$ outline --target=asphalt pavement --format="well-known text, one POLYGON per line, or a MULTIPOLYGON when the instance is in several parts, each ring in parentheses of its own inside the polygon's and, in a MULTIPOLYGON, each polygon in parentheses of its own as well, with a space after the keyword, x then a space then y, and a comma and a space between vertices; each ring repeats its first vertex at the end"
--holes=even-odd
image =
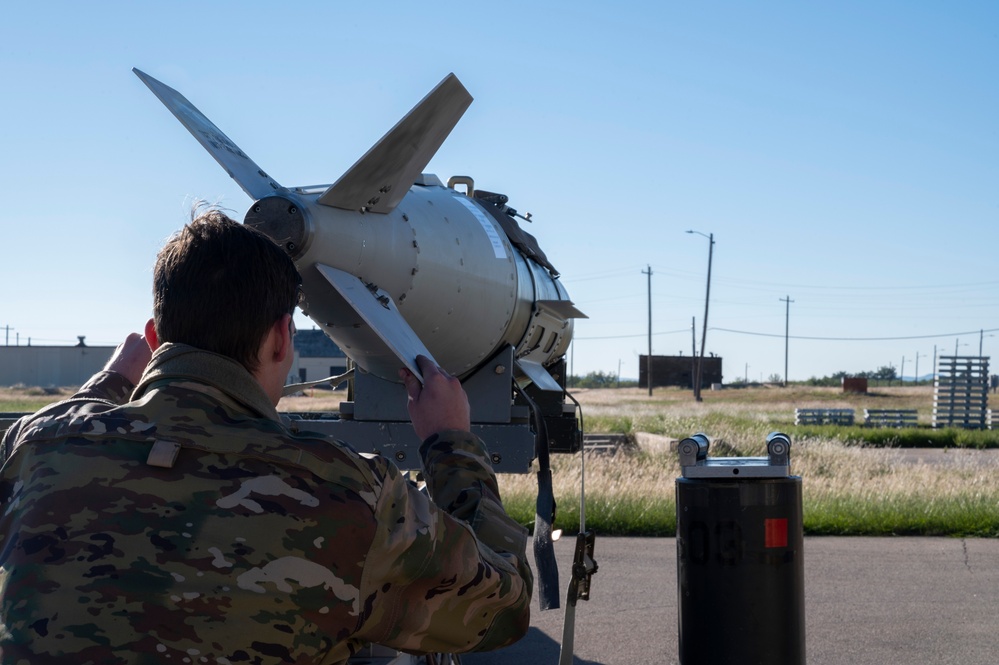
MULTIPOLYGON (((915 664, 994 665, 999 662, 999 539, 824 537, 807 537, 804 542, 806 650, 809 665, 911 665, 915 664)), ((592 580, 591 599, 576 606, 574 663, 581 665, 678 664, 677 588, 676 546, 674 538, 601 538, 598 534, 594 556, 600 568, 592 580)), ((463 665, 514 665, 558 663, 562 638, 564 609, 539 612, 536 600, 528 637, 507 649, 485 654, 469 654, 462 658, 463 665)), ((563 598, 571 562, 574 539, 568 537, 556 543, 563 598)), ((726 628, 718 625, 720 640, 726 628)))

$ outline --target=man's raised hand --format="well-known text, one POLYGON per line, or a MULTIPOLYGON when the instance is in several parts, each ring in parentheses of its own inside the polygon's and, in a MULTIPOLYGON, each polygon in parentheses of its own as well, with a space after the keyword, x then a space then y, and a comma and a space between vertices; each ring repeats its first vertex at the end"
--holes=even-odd
POLYGON ((467 396, 459 380, 446 372, 425 356, 420 355, 415 359, 423 377, 423 385, 409 369, 400 369, 400 377, 404 382, 408 395, 408 410, 416 433, 422 441, 436 433, 446 430, 457 430, 470 431, 470 409, 467 396))

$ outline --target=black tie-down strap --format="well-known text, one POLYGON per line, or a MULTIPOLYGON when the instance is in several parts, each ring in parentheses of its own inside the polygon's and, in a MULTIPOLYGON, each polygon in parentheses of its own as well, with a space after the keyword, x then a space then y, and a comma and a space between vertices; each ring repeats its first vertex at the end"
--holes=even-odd
POLYGON ((552 536, 556 505, 553 494, 552 477, 546 453, 542 464, 542 456, 538 455, 541 468, 538 472, 538 490, 533 545, 538 576, 537 583, 540 610, 556 609, 560 608, 558 569, 555 557, 552 536))
POLYGON ((538 462, 538 489, 533 544, 537 574, 536 586, 538 594, 539 606, 542 611, 560 608, 558 568, 553 545, 553 525, 555 520, 556 504, 554 497, 547 426, 538 406, 529 395, 515 384, 514 389, 528 403, 535 427, 535 455, 538 462))

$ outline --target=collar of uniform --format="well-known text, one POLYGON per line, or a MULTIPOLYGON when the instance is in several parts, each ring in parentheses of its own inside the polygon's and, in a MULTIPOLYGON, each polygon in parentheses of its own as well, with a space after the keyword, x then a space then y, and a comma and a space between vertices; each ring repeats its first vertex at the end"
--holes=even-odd
POLYGON ((159 347, 152 357, 132 396, 133 402, 148 391, 165 384, 180 381, 191 381, 207 385, 221 392, 261 416, 280 421, 276 408, 256 380, 242 365, 228 357, 184 344, 166 343, 159 347))

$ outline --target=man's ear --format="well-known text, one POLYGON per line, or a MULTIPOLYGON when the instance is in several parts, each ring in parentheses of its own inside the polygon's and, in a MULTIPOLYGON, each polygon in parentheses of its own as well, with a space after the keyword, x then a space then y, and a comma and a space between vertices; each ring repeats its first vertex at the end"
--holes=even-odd
POLYGON ((293 343, 291 329, 291 314, 285 314, 274 324, 273 329, 275 343, 273 351, 275 361, 280 362, 284 361, 288 354, 293 352, 293 343))
POLYGON ((160 344, 155 328, 154 320, 151 317, 147 322, 144 329, 144 338, 151 351, 155 352, 159 348, 160 344))

